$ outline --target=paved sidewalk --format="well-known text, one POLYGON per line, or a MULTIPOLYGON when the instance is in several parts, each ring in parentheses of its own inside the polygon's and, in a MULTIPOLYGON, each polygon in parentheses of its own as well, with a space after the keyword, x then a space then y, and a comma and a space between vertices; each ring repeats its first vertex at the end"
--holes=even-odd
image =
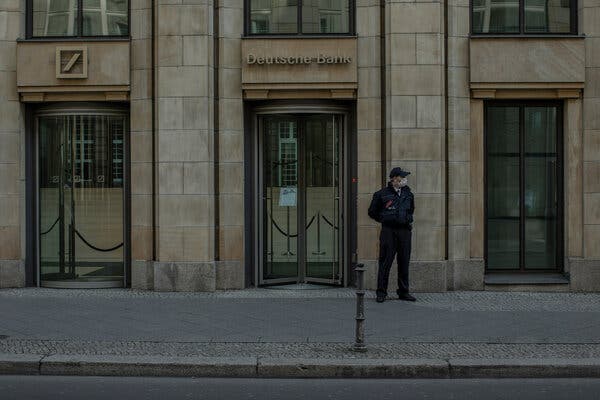
POLYGON ((600 376, 600 294, 464 292, 419 294, 416 304, 392 300, 380 304, 374 303, 374 293, 368 291, 366 303, 366 339, 370 350, 364 354, 349 351, 354 338, 355 293, 353 289, 280 290, 276 289, 254 289, 208 293, 164 293, 127 290, 61 290, 28 288, 0 290, 0 372, 76 374, 253 376, 600 376))

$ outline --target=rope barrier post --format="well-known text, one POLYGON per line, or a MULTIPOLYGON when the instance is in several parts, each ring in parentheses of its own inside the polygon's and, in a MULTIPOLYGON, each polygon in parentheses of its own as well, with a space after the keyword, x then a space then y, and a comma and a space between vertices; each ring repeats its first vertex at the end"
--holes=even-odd
POLYGON ((290 237, 291 237, 289 232, 290 230, 290 207, 285 205, 286 209, 286 213, 287 217, 286 216, 287 226, 287 233, 284 233, 286 237, 287 249, 286 251, 281 254, 283 255, 288 255, 286 256, 294 255, 294 254, 291 250, 290 237))
POLYGON ((321 251, 321 214, 320 209, 317 214, 317 252, 313 251, 314 256, 315 255, 323 255, 327 253, 325 251, 321 251))
POLYGON ((364 324, 365 320, 364 307, 364 297, 365 293, 364 286, 364 273, 366 269, 362 263, 355 266, 357 288, 356 293, 357 297, 356 304, 356 321, 355 342, 352 350, 358 352, 366 352, 367 348, 365 344, 364 335, 364 324))

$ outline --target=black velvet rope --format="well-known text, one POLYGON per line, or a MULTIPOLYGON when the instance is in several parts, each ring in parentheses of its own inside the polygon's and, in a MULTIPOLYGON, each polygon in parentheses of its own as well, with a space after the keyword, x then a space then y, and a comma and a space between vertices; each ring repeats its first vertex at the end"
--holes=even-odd
POLYGON ((113 247, 106 249, 99 248, 93 245, 89 242, 82 236, 80 232, 75 229, 75 232, 78 237, 89 247, 97 251, 104 252, 110 252, 118 249, 124 245, 123 241, 119 244, 113 247))
MULTIPOLYGON (((294 234, 290 234, 285 232, 276 222, 273 218, 271 214, 269 212, 269 216, 272 222, 275 227, 282 235, 293 238, 298 236, 298 233, 294 234)), ((314 221, 316 216, 317 215, 313 215, 306 227, 306 229, 308 229, 314 221)))
POLYGON ((57 217, 57 218, 49 229, 41 233, 40 235, 44 235, 50 232, 56 225, 59 222, 60 218, 61 217, 57 217))
POLYGON ((340 229, 336 226, 331 222, 323 215, 321 215, 323 219, 324 219, 326 223, 336 230, 340 229))

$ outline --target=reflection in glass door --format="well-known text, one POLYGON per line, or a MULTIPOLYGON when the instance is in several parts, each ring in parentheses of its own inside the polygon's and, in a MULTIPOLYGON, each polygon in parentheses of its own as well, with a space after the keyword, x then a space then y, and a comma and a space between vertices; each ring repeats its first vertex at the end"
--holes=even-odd
POLYGON ((486 261, 488 270, 519 271, 555 271, 561 268, 562 229, 561 211, 562 197, 560 129, 561 124, 561 109, 557 103, 494 103, 487 106, 486 123, 486 145, 487 151, 486 176, 486 261))
POLYGON ((343 116, 338 114, 278 115, 271 114, 259 116, 259 130, 261 134, 262 227, 262 256, 260 283, 304 282, 341 283, 341 269, 342 239, 340 199, 341 187, 340 171, 342 166, 340 160, 343 116))
POLYGON ((128 126, 127 114, 110 112, 105 113, 57 114, 37 115, 38 149, 39 252, 40 281, 43 286, 58 287, 106 287, 123 286, 124 270, 124 222, 125 144, 128 126))

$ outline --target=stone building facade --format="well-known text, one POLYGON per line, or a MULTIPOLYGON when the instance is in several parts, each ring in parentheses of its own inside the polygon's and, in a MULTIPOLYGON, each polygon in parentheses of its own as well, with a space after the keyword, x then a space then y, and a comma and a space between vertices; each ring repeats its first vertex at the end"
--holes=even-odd
POLYGON ((373 192, 385 185, 387 172, 395 165, 411 171, 409 183, 417 199, 412 242, 411 283, 414 291, 507 290, 600 291, 600 3, 596 0, 548 0, 541 5, 526 0, 498 3, 489 0, 415 1, 389 0, 57 0, 3 0, 0 5, 0 286, 99 287, 121 286, 160 291, 208 291, 290 283, 353 285, 352 263, 366 263, 368 287, 375 288, 379 227, 365 213, 373 192))

